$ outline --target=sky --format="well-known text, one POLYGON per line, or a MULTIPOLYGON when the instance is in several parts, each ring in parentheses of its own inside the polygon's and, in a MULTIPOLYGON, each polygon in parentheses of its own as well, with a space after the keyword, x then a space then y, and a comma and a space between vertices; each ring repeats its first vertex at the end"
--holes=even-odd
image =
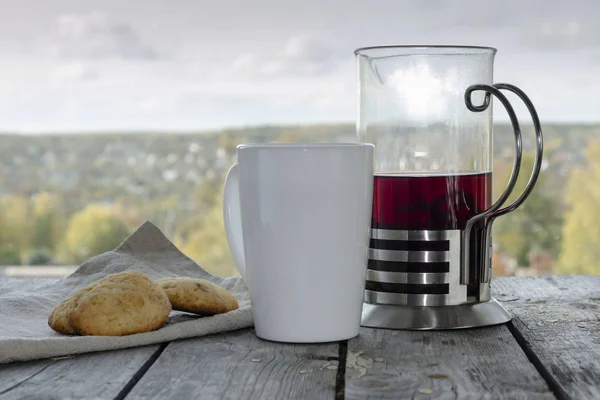
POLYGON ((528 92, 544 122, 600 122, 600 23, 600 0, 519 0, 489 1, 475 0, 384 1, 296 0, 265 1, 111 0, 97 1, 75 0, 0 0, 0 131, 37 132, 66 132, 112 130, 205 130, 265 124, 281 124, 355 122, 357 106, 357 74, 354 49, 365 46, 396 44, 419 44, 476 45, 497 47, 494 81, 513 83, 528 92))

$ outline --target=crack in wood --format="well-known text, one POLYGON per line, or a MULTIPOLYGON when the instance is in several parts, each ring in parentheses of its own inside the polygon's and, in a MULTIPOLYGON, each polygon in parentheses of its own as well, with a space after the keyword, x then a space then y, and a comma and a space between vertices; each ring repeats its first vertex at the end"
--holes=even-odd
POLYGON ((124 399, 140 380, 150 368, 158 359, 163 352, 165 350, 169 343, 162 343, 160 346, 142 366, 132 377, 127 383, 115 397, 114 400, 120 400, 124 399))
POLYGON ((54 364, 54 362, 50 362, 50 363, 41 368, 40 370, 25 379, 10 387, 0 392, 0 395, 3 395, 9 392, 23 384, 36 376, 52 365, 54 364))
POLYGON ((538 372, 546 382, 550 390, 551 390, 558 400, 570 400, 571 398, 562 387, 560 383, 556 380, 551 372, 546 368, 529 343, 514 324, 514 321, 519 319, 515 316, 512 321, 507 323, 507 327, 529 360, 531 362, 538 372))
POLYGON ((339 343, 339 357, 335 386, 335 400, 345 400, 345 390, 346 370, 346 366, 348 350, 348 341, 344 341, 339 343))

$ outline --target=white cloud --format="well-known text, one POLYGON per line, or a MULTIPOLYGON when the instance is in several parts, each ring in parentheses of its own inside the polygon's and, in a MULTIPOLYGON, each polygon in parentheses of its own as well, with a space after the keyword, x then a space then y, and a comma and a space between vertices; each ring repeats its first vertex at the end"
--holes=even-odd
POLYGON ((236 58, 232 64, 232 68, 233 70, 237 70, 252 69, 256 67, 256 56, 252 54, 244 54, 236 58))
POLYGON ((73 62, 71 63, 61 64, 56 67, 55 72, 55 78, 60 81, 71 82, 85 82, 97 80, 99 76, 98 72, 94 70, 82 63, 73 62))
POLYGON ((107 12, 94 12, 89 3, 72 0, 45 2, 26 0, 31 7, 5 7, 0 16, 0 62, 3 68, 0 83, 0 129, 40 128, 46 130, 69 129, 183 128, 187 129, 256 123, 295 122, 299 123, 329 120, 353 120, 356 116, 356 68, 351 50, 364 45, 429 43, 434 44, 477 44, 498 47, 495 68, 496 81, 508 81, 522 87, 531 96, 543 120, 566 119, 598 120, 600 101, 594 94, 600 87, 595 78, 600 57, 600 27, 593 24, 600 7, 598 0, 505 2, 492 3, 475 0, 414 2, 409 0, 381 1, 376 8, 366 3, 335 0, 315 4, 297 1, 240 3, 232 14, 232 2, 184 2, 175 7, 163 1, 142 3, 105 0, 101 6, 107 12), (52 57, 40 56, 40 45, 52 57))
POLYGON ((285 66, 283 61, 281 60, 272 60, 265 62, 260 68, 259 72, 265 75, 273 75, 278 74, 284 72, 286 67, 285 66))
POLYGON ((590 21, 582 21, 575 19, 569 18, 567 19, 559 19, 545 20, 540 22, 534 26, 534 30, 527 35, 527 42, 536 48, 554 50, 566 49, 571 50, 587 47, 600 45, 600 28, 597 23, 590 21))
POLYGON ((43 39, 44 44, 53 56, 64 59, 90 59, 94 60, 107 59, 136 60, 154 60, 160 57, 158 52, 147 44, 143 40, 132 25, 115 19, 103 12, 94 12, 87 14, 64 14, 59 16, 55 22, 54 31, 43 39))
POLYGON ((161 97, 155 96, 151 96, 141 100, 139 103, 139 110, 145 111, 152 112, 160 110, 164 110, 166 105, 164 101, 159 98, 161 97))
POLYGON ((257 54, 247 53, 235 58, 231 65, 232 71, 250 76, 280 77, 285 76, 308 76, 334 72, 339 66, 340 57, 337 49, 327 43, 324 39, 312 34, 297 34, 290 36, 281 50, 266 54, 257 54))
POLYGON ((291 60, 297 60, 304 63, 320 63, 327 62, 333 58, 336 53, 335 49, 313 35, 307 34, 299 34, 301 35, 292 36, 288 41, 285 48, 285 53, 289 58, 291 60))
POLYGON ((314 108, 325 110, 340 109, 347 109, 354 105, 356 100, 354 95, 355 93, 351 84, 343 82, 332 82, 332 84, 315 91, 316 92, 309 97, 312 102, 314 108))

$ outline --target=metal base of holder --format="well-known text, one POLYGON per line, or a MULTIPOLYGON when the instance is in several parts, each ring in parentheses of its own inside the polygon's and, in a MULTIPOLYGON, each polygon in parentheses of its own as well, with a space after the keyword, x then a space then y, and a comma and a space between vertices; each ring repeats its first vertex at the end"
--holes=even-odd
POLYGON ((480 303, 450 306, 430 306, 424 307, 393 305, 383 305, 363 303, 362 321, 361 325, 366 327, 405 330, 441 330, 458 329, 489 326, 506 323, 512 319, 511 315, 493 298, 489 301, 480 303))

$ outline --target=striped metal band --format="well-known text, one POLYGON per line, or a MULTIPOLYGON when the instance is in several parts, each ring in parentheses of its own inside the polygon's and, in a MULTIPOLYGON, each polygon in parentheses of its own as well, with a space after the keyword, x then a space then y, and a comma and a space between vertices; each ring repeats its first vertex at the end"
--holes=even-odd
POLYGON ((445 284, 450 282, 450 278, 448 273, 413 273, 395 272, 377 271, 368 269, 366 273, 366 280, 371 281, 386 283, 417 284, 445 284))
POLYGON ((408 262, 428 263, 435 262, 450 262, 450 255, 448 251, 413 251, 391 250, 373 249, 369 247, 369 258, 373 260, 387 261, 408 262))
POLYGON ((374 304, 396 305, 419 306, 442 306, 451 304, 450 295, 421 294, 387 293, 365 290, 364 295, 364 302, 374 304))
POLYGON ((453 231, 449 230, 442 230, 438 231, 430 230, 395 230, 375 229, 371 229, 371 238, 375 239, 388 240, 413 241, 434 241, 449 240, 453 231))

